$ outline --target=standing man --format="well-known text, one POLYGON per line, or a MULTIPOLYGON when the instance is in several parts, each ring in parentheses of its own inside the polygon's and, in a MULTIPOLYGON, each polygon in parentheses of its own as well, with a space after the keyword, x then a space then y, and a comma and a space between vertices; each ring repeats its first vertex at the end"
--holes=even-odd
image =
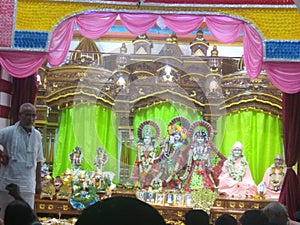
POLYGON ((40 173, 41 169, 41 163, 44 159, 40 132, 33 127, 34 122, 36 118, 36 108, 30 103, 25 103, 20 106, 19 113, 19 121, 14 125, 0 129, 0 143, 3 147, 2 152, 0 149, 0 218, 4 218, 4 212, 6 207, 13 199, 13 197, 9 195, 6 189, 6 185, 13 183, 20 187, 21 197, 34 209, 34 199, 35 193, 39 194, 41 191, 41 177, 40 173))

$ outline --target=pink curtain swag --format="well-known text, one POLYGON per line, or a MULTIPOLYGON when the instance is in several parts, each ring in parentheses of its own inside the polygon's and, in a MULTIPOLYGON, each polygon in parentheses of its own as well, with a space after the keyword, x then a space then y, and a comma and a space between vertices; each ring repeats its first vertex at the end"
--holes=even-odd
POLYGON ((58 25, 52 34, 50 41, 48 52, 1 51, 0 52, 0 63, 8 73, 15 77, 22 78, 36 73, 46 58, 51 66, 59 66, 66 58, 72 39, 75 25, 77 26, 81 34, 85 37, 93 39, 101 37, 113 26, 118 15, 119 15, 123 25, 130 32, 135 35, 140 35, 146 33, 156 22, 159 16, 160 16, 166 26, 174 32, 181 35, 188 34, 197 29, 202 23, 205 20, 209 29, 217 40, 223 43, 230 43, 236 40, 242 31, 244 32, 243 44, 244 50, 244 60, 247 72, 251 79, 258 77, 263 67, 264 67, 270 79, 277 88, 286 93, 296 93, 300 91, 300 63, 272 62, 263 62, 263 41, 257 31, 249 24, 243 21, 233 18, 225 16, 178 15, 139 14, 133 13, 108 13, 94 12, 92 13, 77 15, 67 19, 58 25))

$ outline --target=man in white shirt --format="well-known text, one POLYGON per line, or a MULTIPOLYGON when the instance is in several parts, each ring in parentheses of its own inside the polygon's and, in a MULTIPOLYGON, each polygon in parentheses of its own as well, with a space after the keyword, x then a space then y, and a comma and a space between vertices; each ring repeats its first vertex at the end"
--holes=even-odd
POLYGON ((13 199, 6 190, 6 186, 12 183, 18 185, 20 188, 21 197, 34 209, 34 197, 35 193, 39 194, 41 191, 40 173, 41 169, 41 164, 44 159, 42 145, 42 140, 40 132, 33 127, 34 122, 36 118, 36 108, 30 103, 25 103, 20 106, 19 113, 19 121, 14 125, 0 129, 0 143, 3 147, 3 149, 0 153, 0 208, 0 218, 4 218, 4 212, 6 207, 13 199))

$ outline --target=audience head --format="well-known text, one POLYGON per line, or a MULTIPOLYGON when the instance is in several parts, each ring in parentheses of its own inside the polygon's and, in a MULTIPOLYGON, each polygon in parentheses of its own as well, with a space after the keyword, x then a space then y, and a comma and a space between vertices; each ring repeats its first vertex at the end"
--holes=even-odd
POLYGON ((36 215, 30 205, 28 204, 23 200, 14 200, 6 207, 5 211, 4 220, 4 224, 7 225, 30 225, 36 222, 40 224, 36 215))
POLYGON ((118 224, 131 225, 166 225, 166 224, 163 218, 155 208, 148 204, 140 200, 134 198, 119 196, 115 196, 96 203, 88 208, 84 210, 77 220, 76 225, 114 225, 118 224))
POLYGON ((282 204, 278 202, 273 202, 264 207, 263 212, 266 217, 267 217, 269 222, 271 223, 275 223, 279 225, 286 225, 289 220, 288 214, 285 206, 282 204))
POLYGON ((203 210, 191 210, 187 212, 185 216, 185 225, 209 225, 209 215, 203 210))
POLYGON ((268 219, 263 213, 261 210, 246 210, 243 214, 239 221, 240 221, 241 225, 263 225, 267 223, 268 223, 268 219))
POLYGON ((15 200, 23 200, 22 196, 21 198, 20 190, 19 186, 13 183, 11 183, 7 185, 6 188, 6 189, 12 197, 14 197, 15 200))
POLYGON ((232 216, 228 214, 224 214, 220 216, 216 219, 214 224, 217 225, 237 225, 237 220, 232 216))

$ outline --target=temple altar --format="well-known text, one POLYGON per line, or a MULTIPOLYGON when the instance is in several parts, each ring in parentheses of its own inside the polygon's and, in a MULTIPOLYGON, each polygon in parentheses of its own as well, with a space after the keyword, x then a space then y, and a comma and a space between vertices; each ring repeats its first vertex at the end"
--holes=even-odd
MULTIPOLYGON (((240 218, 244 211, 251 209, 261 209, 265 207, 268 203, 276 201, 271 199, 261 199, 245 198, 231 197, 231 198, 219 196, 215 201, 213 205, 210 210, 210 220, 212 225, 217 217, 225 213, 227 213, 238 219, 240 218)), ((39 215, 56 215, 60 217, 68 216, 68 217, 72 216, 77 217, 81 214, 81 211, 73 208, 67 200, 59 200, 41 199, 38 197, 36 197, 35 202, 35 212, 39 215)), ((156 208, 166 221, 166 222, 174 224, 182 224, 184 220, 185 213, 192 209, 192 207, 166 206, 156 205, 152 204, 153 207, 156 208)), ((131 197, 135 198, 136 195, 134 191, 114 191, 111 196, 122 196, 131 197)))

